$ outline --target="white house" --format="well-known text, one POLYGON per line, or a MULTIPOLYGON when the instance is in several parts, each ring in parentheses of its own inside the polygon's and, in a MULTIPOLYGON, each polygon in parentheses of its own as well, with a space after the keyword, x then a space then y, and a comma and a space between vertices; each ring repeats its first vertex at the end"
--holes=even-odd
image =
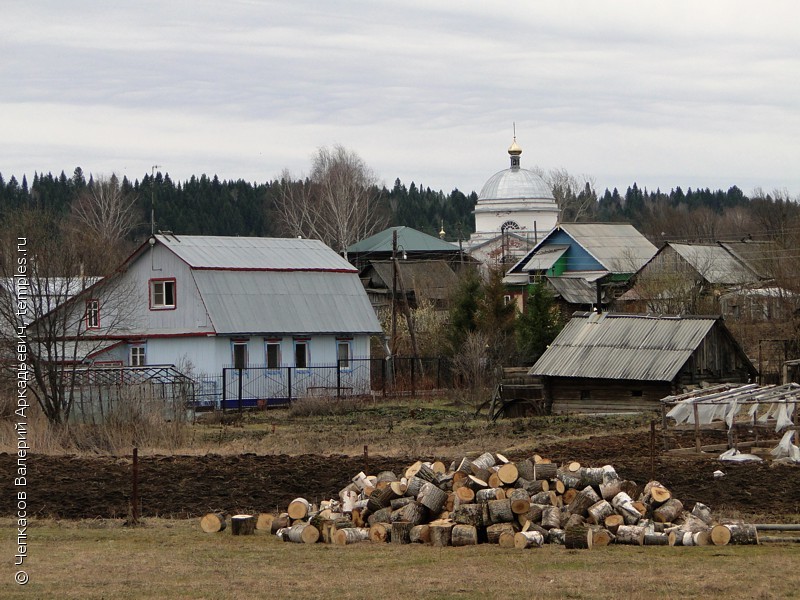
MULTIPOLYGON (((116 276, 97 285, 113 285, 124 297, 124 302, 107 307, 93 299, 90 288, 85 297, 86 335, 104 338, 107 346, 85 358, 93 365, 139 366, 171 364, 197 375, 219 375, 224 368, 241 368, 251 389, 244 391, 250 398, 266 395, 281 395, 281 391, 257 391, 251 388, 256 378, 276 380, 294 375, 294 396, 303 384, 297 377, 321 365, 336 365, 348 375, 348 388, 369 386, 369 368, 354 381, 353 359, 370 357, 370 336, 383 333, 355 268, 331 249, 318 240, 239 237, 183 236, 160 234, 150 238, 128 258, 116 276)), ((305 387, 330 387, 341 373, 322 382, 308 380, 305 387)))

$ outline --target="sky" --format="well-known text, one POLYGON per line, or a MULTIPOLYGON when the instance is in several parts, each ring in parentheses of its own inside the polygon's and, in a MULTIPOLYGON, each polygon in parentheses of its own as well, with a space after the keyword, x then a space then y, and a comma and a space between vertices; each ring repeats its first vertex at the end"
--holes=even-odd
POLYGON ((470 0, 345 1, 171 0, 33 0, 3 3, 3 32, 0 38, 0 175, 33 178, 34 172, 72 173, 78 165, 88 174, 140 179, 156 165, 178 182, 203 174, 260 183, 276 178, 286 168, 297 177, 309 172, 312 156, 319 147, 340 144, 356 152, 389 188, 396 179, 438 190, 478 191, 493 173, 506 168, 515 125, 524 168, 559 169, 592 180, 599 191, 632 185, 650 189, 740 187, 744 192, 780 190, 800 199, 800 4, 794 0, 728 0, 501 2, 470 0))

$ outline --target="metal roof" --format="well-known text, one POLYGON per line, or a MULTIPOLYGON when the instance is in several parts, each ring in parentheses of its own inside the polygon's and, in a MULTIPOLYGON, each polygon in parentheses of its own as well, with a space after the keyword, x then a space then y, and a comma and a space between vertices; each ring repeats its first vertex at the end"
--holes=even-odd
POLYGON ((524 271, 529 271, 546 270, 550 269, 563 254, 569 249, 569 245, 559 245, 555 244, 541 247, 533 253, 528 261, 523 268, 524 271))
MULTIPOLYGON (((597 298, 597 291, 596 284, 582 277, 547 277, 547 281, 554 289, 557 294, 566 302, 572 304, 587 304, 592 305, 596 304, 597 298)), ((603 303, 608 301, 608 290, 603 288, 602 295, 603 303)))
MULTIPOLYGON (((398 293, 401 288, 407 292, 414 292, 417 299, 446 300, 451 296, 458 284, 458 277, 444 260, 431 260, 429 261, 397 261, 398 293)), ((391 261, 371 261, 369 267, 362 272, 362 277, 371 267, 385 287, 391 290, 393 274, 391 261)))
POLYGON ((555 200, 551 189, 543 179, 532 171, 520 168, 510 168, 498 172, 488 179, 481 190, 478 203, 484 200, 509 199, 540 199, 549 200, 555 208, 555 200))
POLYGON ((158 242, 165 245, 193 269, 277 270, 305 270, 356 271, 354 267, 321 241, 311 239, 207 236, 178 236, 170 234, 159 234, 155 236, 158 242))
POLYGON ((406 226, 399 226, 389 228, 362 240, 348 247, 348 253, 384 252, 391 253, 393 244, 393 232, 397 231, 397 243, 400 251, 411 252, 438 252, 455 253, 459 251, 458 245, 440 239, 406 226))
POLYGON ((566 232, 590 254, 607 269, 613 273, 635 273, 655 255, 658 249, 643 235, 631 225, 627 223, 565 223, 558 226, 566 232))
POLYGON ((703 277, 711 284, 730 284, 753 283, 758 279, 754 273, 727 250, 719 245, 697 244, 686 244, 668 243, 667 245, 672 248, 703 277))
POLYGON ((259 271, 244 273, 227 270, 200 270, 192 272, 212 323, 217 334, 256 333, 297 334, 328 333, 379 334, 382 329, 356 272, 349 273, 317 271, 259 271))
POLYGON ((689 316, 685 317, 636 315, 616 313, 576 313, 531 370, 530 375, 568 377, 657 381, 672 381, 720 317, 689 316))

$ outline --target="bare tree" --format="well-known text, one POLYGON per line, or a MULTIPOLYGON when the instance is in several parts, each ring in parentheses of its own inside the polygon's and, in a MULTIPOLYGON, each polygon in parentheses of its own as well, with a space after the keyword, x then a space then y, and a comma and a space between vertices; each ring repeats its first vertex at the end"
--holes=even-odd
POLYGON ((563 168, 554 168, 546 172, 539 167, 533 167, 533 172, 542 177, 551 189, 557 204, 561 211, 561 222, 577 222, 593 218, 597 207, 597 196, 595 190, 595 180, 592 176, 580 174, 575 176, 563 168))
MULTIPOLYGON (((24 363, 29 380, 28 390, 51 423, 60 424, 67 423, 76 399, 76 377, 82 363, 89 357, 109 344, 109 340, 131 325, 130 291, 122 288, 116 277, 86 277, 81 266, 81 257, 87 254, 72 228, 63 226, 58 216, 37 211, 24 211, 9 218, 0 231, 0 275, 2 284, 0 304, 0 329, 3 358, 0 362, 5 375, 18 376, 15 372, 24 363), (24 344, 25 352, 19 352, 20 344, 24 344)), ((95 247, 95 253, 107 253, 107 248, 95 247)))
POLYGON ((281 189, 276 202, 276 208, 285 234, 319 239, 336 250, 346 255, 347 248, 357 241, 374 233, 385 226, 386 220, 379 212, 377 206, 378 196, 377 177, 358 154, 339 145, 332 148, 324 147, 319 148, 313 158, 311 174, 306 180, 294 180, 288 171, 284 170, 281 176, 281 189))

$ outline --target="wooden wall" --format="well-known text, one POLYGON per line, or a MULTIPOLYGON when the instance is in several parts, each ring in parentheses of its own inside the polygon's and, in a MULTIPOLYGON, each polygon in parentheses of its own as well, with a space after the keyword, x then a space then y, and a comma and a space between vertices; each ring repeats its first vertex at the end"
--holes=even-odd
POLYGON ((661 411, 660 399, 673 393, 670 382, 646 382, 619 380, 547 377, 545 383, 545 393, 553 414, 572 412, 620 412, 643 411, 661 411), (633 395, 640 391, 642 395, 633 395))

